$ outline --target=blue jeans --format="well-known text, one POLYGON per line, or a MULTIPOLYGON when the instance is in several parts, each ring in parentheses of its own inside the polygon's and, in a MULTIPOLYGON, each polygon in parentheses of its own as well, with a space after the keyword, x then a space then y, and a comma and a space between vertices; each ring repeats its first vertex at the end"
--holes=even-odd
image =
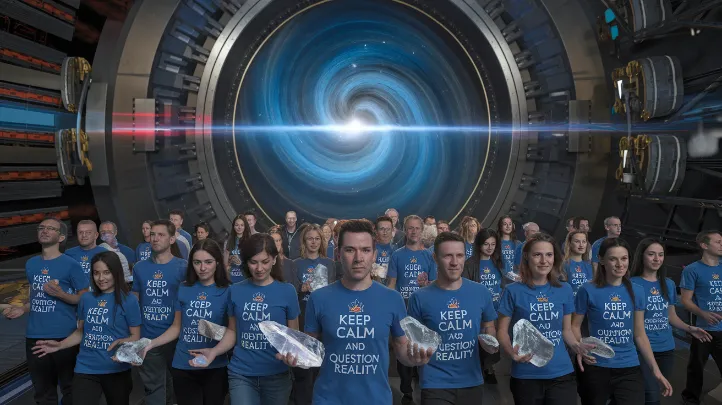
MULTIPOLYGON (((644 377, 645 387, 645 403, 648 405, 659 405, 661 402, 661 394, 660 387, 651 370, 647 365, 640 352, 639 355, 640 366, 644 377)), ((674 367, 674 350, 670 350, 663 352, 654 352, 654 356, 661 373, 669 380, 671 379, 671 375, 674 367)))
POLYGON ((282 373, 268 376, 250 377, 229 373, 229 381, 230 405, 287 405, 290 397, 292 386, 292 376, 290 371, 282 373))

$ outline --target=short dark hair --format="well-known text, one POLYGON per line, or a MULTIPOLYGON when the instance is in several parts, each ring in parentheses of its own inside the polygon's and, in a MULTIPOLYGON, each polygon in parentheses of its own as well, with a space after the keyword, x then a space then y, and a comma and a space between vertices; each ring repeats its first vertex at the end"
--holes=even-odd
MULTIPOLYGON (((375 241, 375 234, 373 224, 369 221, 365 219, 356 219, 354 220, 349 220, 341 225, 339 233, 338 241, 339 247, 343 247, 344 235, 347 233, 368 233, 375 241)), ((374 244, 374 250, 375 248, 375 242, 374 244)))
POLYGON ((385 215, 381 215, 383 216, 379 216, 376 220, 375 225, 378 226, 379 222, 390 222, 392 225, 393 227, 393 222, 391 218, 385 215))
POLYGON ((574 217, 574 220, 573 225, 575 229, 579 229, 582 221, 587 221, 588 223, 588 219, 582 216, 576 216, 578 217, 574 217))
POLYGON ((424 217, 424 222, 426 219, 430 219, 435 220, 435 217, 431 215, 426 215, 428 216, 424 217))
POLYGON ((154 221, 151 223, 151 227, 158 226, 165 226, 167 229, 170 236, 175 236, 176 232, 176 228, 174 224, 169 220, 164 219, 161 219, 154 221))
POLYGON ((436 238, 434 242, 434 252, 438 252, 440 245, 445 242, 460 242, 465 243, 464 238, 458 234, 450 232, 441 232, 436 238))
POLYGON ((254 216, 252 217, 257 218, 256 214, 254 212, 250 211, 247 211, 242 214, 245 216, 254 216))
POLYGON ((183 211, 179 209, 174 209, 169 212, 169 217, 172 215, 177 215, 181 217, 181 219, 184 219, 184 211, 183 211))
POLYGON ((571 222, 572 227, 578 227, 574 224, 577 224, 577 217, 571 217, 567 219, 565 226, 568 227, 570 224, 571 222))
POLYGON ((443 224, 450 225, 448 221, 446 220, 437 220, 436 223, 437 226, 441 224, 443 224))
POLYGON ((701 249, 701 244, 709 244, 710 242, 710 236, 716 234, 722 235, 721 231, 715 230, 705 230, 697 234, 696 238, 696 242, 699 248, 701 249))
POLYGON ((57 222, 58 224, 59 231, 59 235, 67 237, 68 233, 68 228, 66 223, 62 220, 56 217, 50 216, 47 217, 42 220, 44 221, 51 220, 57 222))

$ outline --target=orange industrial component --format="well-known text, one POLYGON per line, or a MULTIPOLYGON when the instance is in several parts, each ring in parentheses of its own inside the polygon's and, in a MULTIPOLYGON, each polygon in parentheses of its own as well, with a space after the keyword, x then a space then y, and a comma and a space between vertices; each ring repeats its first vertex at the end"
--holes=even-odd
POLYGON ((53 133, 38 133, 30 132, 14 131, 0 130, 0 139, 6 139, 22 141, 30 141, 41 142, 54 143, 55 137, 53 133))
POLYGON ((37 223, 42 222, 45 218, 52 217, 63 220, 69 219, 69 212, 66 210, 58 212, 38 213, 25 215, 21 215, 6 217, 0 217, 0 227, 24 224, 33 223, 37 223))
POLYGON ((58 178, 58 171, 20 171, 0 172, 0 181, 28 180, 39 180, 54 179, 58 178))
POLYGON ((60 106, 62 103, 60 97, 56 97, 34 93, 27 91, 21 91, 13 89, 7 88, 0 88, 0 96, 4 95, 7 96, 16 97, 24 99, 60 106))
POLYGON ((53 63, 21 53, 17 52, 13 50, 4 48, 0 48, 0 55, 6 56, 10 58, 18 60, 37 66, 42 67, 53 70, 59 72, 61 71, 61 65, 59 64, 53 63))
POLYGON ((71 24, 74 24, 75 18, 72 14, 60 9, 53 5, 45 2, 44 0, 22 0, 23 2, 41 10, 55 17, 65 21, 71 24))

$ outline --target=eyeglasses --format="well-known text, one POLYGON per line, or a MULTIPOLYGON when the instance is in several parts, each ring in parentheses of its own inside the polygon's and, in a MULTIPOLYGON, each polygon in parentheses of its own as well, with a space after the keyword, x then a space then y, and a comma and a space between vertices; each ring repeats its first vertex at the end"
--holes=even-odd
POLYGON ((60 229, 56 227, 39 225, 37 229, 40 233, 41 232, 46 230, 50 231, 59 232, 60 229))

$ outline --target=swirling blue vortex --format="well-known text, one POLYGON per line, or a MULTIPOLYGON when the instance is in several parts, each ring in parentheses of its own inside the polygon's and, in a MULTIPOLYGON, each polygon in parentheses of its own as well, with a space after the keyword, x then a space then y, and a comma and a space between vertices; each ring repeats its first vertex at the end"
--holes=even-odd
POLYGON ((286 210, 296 210, 301 221, 321 221, 329 217, 347 218, 374 217, 395 206, 403 215, 414 213, 450 219, 461 209, 476 186, 487 152, 488 132, 432 132, 377 131, 357 134, 283 130, 276 132, 245 130, 246 126, 270 126, 343 125, 356 119, 367 125, 488 127, 488 110, 482 86, 470 60, 458 42, 434 20, 410 7, 389 1, 359 0, 337 0, 312 7, 291 19, 272 35, 253 60, 240 86, 235 112, 234 137, 237 156, 246 183, 255 200, 273 220, 281 222, 286 210))

